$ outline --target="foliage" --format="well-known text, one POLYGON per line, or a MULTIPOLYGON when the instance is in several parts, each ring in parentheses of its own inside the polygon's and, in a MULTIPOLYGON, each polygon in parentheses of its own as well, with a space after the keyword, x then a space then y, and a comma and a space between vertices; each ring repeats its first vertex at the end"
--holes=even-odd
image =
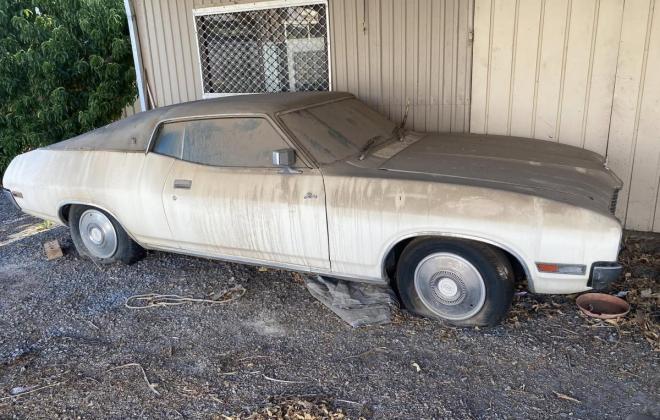
POLYGON ((127 22, 122 0, 0 0, 0 173, 2 173, 12 158, 18 154, 65 139, 106 124, 120 117, 122 110, 136 98, 135 77, 127 22))

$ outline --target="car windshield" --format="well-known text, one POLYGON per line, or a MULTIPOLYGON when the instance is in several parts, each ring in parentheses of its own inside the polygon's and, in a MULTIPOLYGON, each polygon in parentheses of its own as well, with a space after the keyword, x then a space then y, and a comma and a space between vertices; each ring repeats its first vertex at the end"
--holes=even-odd
POLYGON ((364 153, 365 151, 394 137, 395 124, 357 99, 348 99, 286 113, 280 116, 282 121, 319 163, 326 164, 364 153))

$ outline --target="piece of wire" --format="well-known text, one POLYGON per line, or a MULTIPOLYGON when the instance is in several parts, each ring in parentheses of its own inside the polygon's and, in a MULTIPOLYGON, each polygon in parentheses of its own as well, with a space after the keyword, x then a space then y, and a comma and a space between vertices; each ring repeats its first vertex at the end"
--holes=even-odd
POLYGON ((159 294, 153 293, 129 296, 125 302, 125 307, 132 309, 142 309, 167 306, 174 306, 190 303, 226 304, 237 300, 243 296, 247 291, 244 287, 238 285, 230 288, 220 293, 217 298, 209 298, 211 299, 202 298, 186 297, 174 294, 159 294))

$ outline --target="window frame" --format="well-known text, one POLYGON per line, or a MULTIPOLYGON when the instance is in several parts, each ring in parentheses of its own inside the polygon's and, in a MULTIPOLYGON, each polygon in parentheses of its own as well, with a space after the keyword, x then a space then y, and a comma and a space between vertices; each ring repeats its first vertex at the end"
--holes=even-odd
MULTIPOLYGON (((163 125, 170 123, 204 120, 208 120, 238 118, 255 118, 264 119, 284 142, 287 145, 296 152, 296 159, 302 163, 306 169, 312 169, 316 167, 309 162, 315 162, 308 157, 306 151, 302 150, 285 132, 276 121, 266 114, 221 114, 219 115, 210 115, 186 117, 179 117, 160 120, 156 125, 152 131, 145 154, 151 153, 165 157, 196 165, 218 168, 238 170, 243 169, 255 169, 268 170, 279 169, 275 166, 271 167, 243 166, 220 166, 190 161, 183 159, 183 154, 177 157, 162 154, 154 151, 158 135, 163 125)), ((185 146, 185 135, 182 141, 181 153, 185 146)))
POLYGON ((331 30, 329 5, 327 0, 267 0, 248 3, 237 3, 220 6, 193 9, 191 18, 197 58, 200 86, 202 94, 202 99, 206 99, 240 95, 260 94, 258 93, 206 93, 204 86, 204 79, 198 35, 197 21, 195 17, 208 15, 227 14, 239 12, 263 10, 314 5, 325 5, 325 16, 327 43, 328 83, 328 91, 333 91, 333 81, 332 43, 333 39, 331 30))

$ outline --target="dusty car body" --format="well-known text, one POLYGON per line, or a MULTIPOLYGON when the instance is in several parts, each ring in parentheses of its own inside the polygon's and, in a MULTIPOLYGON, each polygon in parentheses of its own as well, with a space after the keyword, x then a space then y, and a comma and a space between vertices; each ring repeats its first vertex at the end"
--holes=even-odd
MULTIPOLYGON (((77 205, 97 209, 112 219, 141 247, 283 268, 369 282, 388 282, 395 276, 399 257, 413 241, 435 239, 489 247, 508 261, 498 271, 517 270, 527 277, 529 290, 539 293, 572 293, 605 286, 619 275, 620 267, 616 262, 623 228, 613 214, 621 181, 607 168, 602 157, 586 150, 550 142, 509 137, 406 132, 347 93, 312 92, 242 96, 186 103, 145 112, 72 139, 20 155, 12 161, 4 175, 3 186, 24 212, 64 225, 71 224, 70 210, 77 205)), ((437 296, 441 304, 458 305, 448 297, 469 294, 470 286, 457 275, 441 277, 431 273, 444 273, 443 264, 463 271, 466 277, 484 275, 463 265, 470 255, 454 258, 452 252, 440 248, 431 260, 420 260, 413 277, 423 276, 422 262, 429 271, 429 300, 437 296)), ((483 295, 469 305, 480 306, 488 297, 481 278, 474 290, 483 295)), ((88 245, 104 238, 89 230, 88 245)), ((466 313, 444 317, 436 311, 437 317, 461 321, 466 313)), ((94 222, 88 220, 84 227, 94 230, 94 222)))

